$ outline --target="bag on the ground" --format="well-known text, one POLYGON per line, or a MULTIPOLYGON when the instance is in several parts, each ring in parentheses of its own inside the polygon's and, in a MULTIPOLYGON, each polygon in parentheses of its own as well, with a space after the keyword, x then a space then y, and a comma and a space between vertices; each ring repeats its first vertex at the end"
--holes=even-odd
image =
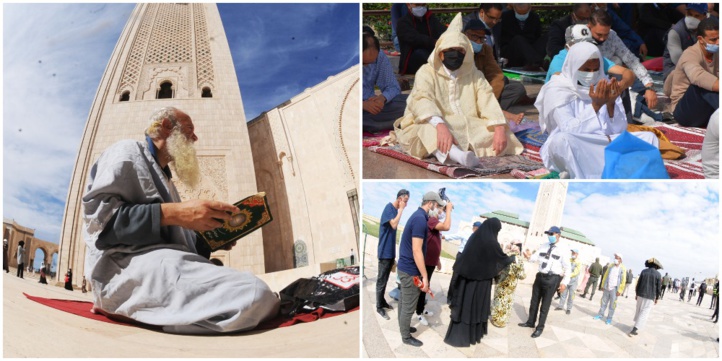
POLYGON ((658 149, 650 144, 625 131, 610 143, 605 149, 605 164, 601 179, 669 179, 669 175, 666 170, 662 158, 658 149))
POLYGON ((280 291, 281 305, 281 313, 288 316, 292 316, 298 313, 304 313, 311 312, 320 307, 332 311, 347 311, 359 306, 359 266, 331 270, 311 278, 301 278, 295 281, 280 291))

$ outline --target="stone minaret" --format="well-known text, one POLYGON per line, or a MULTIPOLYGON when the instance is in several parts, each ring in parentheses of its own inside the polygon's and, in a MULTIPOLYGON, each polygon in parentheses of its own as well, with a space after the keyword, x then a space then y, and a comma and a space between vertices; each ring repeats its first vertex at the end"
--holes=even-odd
POLYGON ((524 247, 534 250, 541 244, 547 242, 547 236, 543 233, 550 228, 548 227, 555 226, 561 227, 561 224, 568 184, 566 182, 552 181, 547 182, 540 182, 540 186, 537 195, 534 212, 532 214, 530 223, 526 237, 524 247))
MULTIPOLYGON (((233 203, 257 191, 253 161, 242 101, 230 51, 216 4, 195 4, 145 3, 136 6, 118 40, 99 86, 87 120, 70 184, 61 234, 58 270, 59 282, 69 267, 73 269, 75 286, 80 284, 84 273, 85 246, 82 233, 81 202, 89 170, 98 157, 108 146, 122 139, 144 140, 144 131, 154 110, 167 106, 175 106, 191 116, 199 139, 196 145, 204 179, 198 189, 192 191, 175 181, 183 199, 199 198, 220 200, 233 203)), ((227 266, 259 273, 264 273, 263 241, 260 231, 245 237, 231 252, 218 252, 213 255, 227 266)))

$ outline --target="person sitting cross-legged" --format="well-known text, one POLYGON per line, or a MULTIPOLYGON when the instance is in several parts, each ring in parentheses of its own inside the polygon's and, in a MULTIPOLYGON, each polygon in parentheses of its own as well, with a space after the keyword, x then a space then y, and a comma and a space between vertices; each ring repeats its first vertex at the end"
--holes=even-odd
POLYGON ((479 157, 519 154, 523 151, 523 147, 507 126, 505 118, 489 84, 482 73, 474 65, 473 51, 470 41, 461 31, 461 17, 458 13, 447 30, 440 38, 428 63, 422 66, 416 74, 415 85, 409 97, 404 115, 394 123, 395 134, 404 151, 417 158, 423 158, 434 155, 440 162, 454 163, 469 167, 475 167, 479 162, 479 157))
POLYGON ((392 129, 394 121, 403 115, 406 104, 407 94, 401 94, 401 89, 393 71, 393 67, 384 52, 380 50, 379 42, 373 33, 365 32, 363 36, 363 51, 362 55, 363 65, 363 114, 362 118, 363 130, 373 132, 392 129), (382 93, 377 95, 374 90, 376 85, 382 93))

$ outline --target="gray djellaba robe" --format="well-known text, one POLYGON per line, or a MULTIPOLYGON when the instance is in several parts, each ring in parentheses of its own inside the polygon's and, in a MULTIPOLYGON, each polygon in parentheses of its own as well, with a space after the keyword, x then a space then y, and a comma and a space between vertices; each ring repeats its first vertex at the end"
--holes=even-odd
POLYGON ((145 143, 131 140, 121 141, 108 148, 95 163, 89 175, 83 201, 84 238, 86 243, 85 276, 91 283, 95 307, 108 313, 127 317, 146 324, 162 326, 165 332, 190 334, 224 333, 252 329, 265 320, 275 317, 278 313, 280 302, 265 283, 250 273, 214 265, 207 258, 197 254, 195 233, 180 226, 160 226, 160 203, 181 202, 178 192, 170 179, 170 169, 162 169, 155 157, 155 147, 148 137, 145 143))

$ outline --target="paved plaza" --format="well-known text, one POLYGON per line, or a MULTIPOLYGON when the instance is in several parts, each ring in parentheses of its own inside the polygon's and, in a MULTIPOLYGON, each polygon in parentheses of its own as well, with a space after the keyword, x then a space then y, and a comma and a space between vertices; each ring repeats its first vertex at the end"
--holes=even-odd
MULTIPOLYGON (((536 270, 536 265, 528 265, 527 278, 519 284, 516 290, 513 310, 507 327, 499 329, 489 323, 489 331, 479 344, 466 348, 455 348, 443 343, 450 319, 450 312, 446 302, 446 296, 451 276, 443 272, 434 272, 431 281, 431 289, 436 298, 428 300, 427 309, 435 314, 428 318, 429 326, 421 325, 414 314, 411 324, 419 330, 413 336, 425 343, 420 349, 402 343, 398 325, 398 302, 387 295, 395 286, 396 273, 392 273, 387 288, 386 298, 395 309, 387 312, 391 319, 385 320, 375 312, 375 288, 377 269, 377 262, 374 250, 365 263, 362 292, 363 316, 363 357, 405 357, 422 358, 507 357, 518 358, 551 357, 600 358, 616 357, 630 358, 645 357, 702 357, 719 358, 719 326, 709 320, 714 310, 709 309, 711 297, 706 295, 701 306, 695 306, 696 297, 690 302, 680 302, 678 294, 667 293, 652 310, 645 328, 639 331, 639 335, 631 338, 626 334, 632 329, 635 305, 633 289, 628 298, 620 297, 611 326, 593 319, 600 307, 601 292, 596 292, 593 302, 577 296, 571 314, 567 315, 562 311, 554 311, 559 301, 553 301, 542 337, 530 338, 533 329, 518 327, 517 323, 527 321, 532 285, 536 270)), ((367 252, 378 244, 375 238, 368 236, 367 252)), ((450 263, 445 265, 447 270, 451 270, 450 263)))
POLYGON ((42 358, 89 357, 96 358, 119 357, 165 358, 198 357, 205 358, 222 357, 226 358, 261 357, 289 358, 294 357, 358 357, 359 321, 359 311, 313 322, 265 331, 248 332, 234 335, 204 336, 173 335, 139 328, 96 321, 53 309, 27 299, 22 293, 43 297, 87 301, 91 301, 90 293, 84 294, 77 290, 72 292, 59 287, 39 284, 37 275, 33 276, 26 272, 25 280, 15 277, 15 268, 9 273, 3 272, 3 358, 16 358, 25 357, 42 358))

